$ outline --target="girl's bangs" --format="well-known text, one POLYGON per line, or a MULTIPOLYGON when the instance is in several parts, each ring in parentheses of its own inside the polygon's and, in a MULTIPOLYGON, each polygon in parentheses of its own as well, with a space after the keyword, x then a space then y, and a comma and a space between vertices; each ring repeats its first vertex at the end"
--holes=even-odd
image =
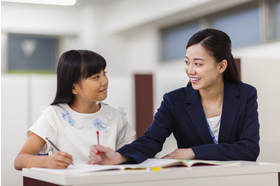
POLYGON ((83 78, 87 78, 90 77, 95 74, 99 73, 103 70, 105 70, 106 66, 106 62, 104 58, 98 54, 96 53, 92 53, 92 55, 85 55, 83 56, 82 69, 81 68, 83 78))

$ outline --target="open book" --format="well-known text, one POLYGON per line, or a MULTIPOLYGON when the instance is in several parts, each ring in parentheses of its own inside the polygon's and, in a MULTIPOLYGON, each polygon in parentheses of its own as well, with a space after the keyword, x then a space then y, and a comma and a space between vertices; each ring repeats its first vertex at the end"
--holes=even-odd
POLYGON ((191 167, 193 166, 208 165, 212 165, 227 166, 240 165, 240 162, 236 161, 220 161, 204 160, 184 160, 170 159, 168 160, 173 160, 169 162, 171 163, 165 162, 168 164, 161 166, 164 167, 181 166, 191 167))
POLYGON ((150 168, 164 168, 176 166, 181 166, 190 167, 196 165, 210 165, 229 166, 238 165, 241 163, 237 161, 220 161, 198 160, 187 160, 165 159, 155 159, 151 158, 139 164, 131 164, 109 165, 97 165, 79 164, 71 165, 66 169, 60 169, 38 168, 32 168, 32 169, 40 171, 53 173, 62 174, 69 174, 87 172, 94 172, 110 170, 129 170, 133 169, 137 170, 139 169, 150 170, 150 168))

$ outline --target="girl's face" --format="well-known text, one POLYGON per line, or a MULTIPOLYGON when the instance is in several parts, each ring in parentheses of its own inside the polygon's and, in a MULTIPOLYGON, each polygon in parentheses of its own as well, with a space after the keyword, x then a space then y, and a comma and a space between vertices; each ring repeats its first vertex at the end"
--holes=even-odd
POLYGON ((196 90, 201 90, 205 89, 206 90, 215 85, 217 85, 217 82, 221 82, 222 78, 222 74, 226 67, 227 62, 224 59, 223 61, 219 63, 215 62, 215 58, 210 55, 209 54, 201 44, 196 44, 187 48, 185 61, 186 63, 185 70, 192 84, 192 87, 196 90))
POLYGON ((104 70, 100 71, 102 72, 92 75, 92 76, 82 80, 80 84, 75 84, 73 88, 75 89, 75 101, 83 101, 84 103, 89 102, 93 102, 102 101, 107 98, 108 79, 104 70))

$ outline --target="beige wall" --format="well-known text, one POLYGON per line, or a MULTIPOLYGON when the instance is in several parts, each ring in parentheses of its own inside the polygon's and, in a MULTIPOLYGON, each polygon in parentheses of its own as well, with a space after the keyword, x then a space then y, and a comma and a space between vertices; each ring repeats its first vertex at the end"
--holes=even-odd
POLYGON ((280 112, 280 82, 279 84, 280 76, 279 78, 280 70, 280 59, 251 59, 243 58, 242 61, 242 80, 256 87, 258 92, 259 115, 260 125, 260 131, 261 141, 260 139, 261 152, 258 161, 276 162, 280 163, 280 132, 280 122, 279 118, 280 112))
POLYGON ((233 53, 235 57, 241 58, 241 73, 243 81, 252 85, 256 87, 258 92, 259 115, 260 125, 260 129, 261 141, 260 139, 261 152, 258 161, 276 162, 280 163, 280 147, 279 149, 280 141, 280 137, 279 133, 280 129, 280 122, 279 118, 280 108, 280 81, 280 41, 272 43, 239 49, 234 50, 233 53))

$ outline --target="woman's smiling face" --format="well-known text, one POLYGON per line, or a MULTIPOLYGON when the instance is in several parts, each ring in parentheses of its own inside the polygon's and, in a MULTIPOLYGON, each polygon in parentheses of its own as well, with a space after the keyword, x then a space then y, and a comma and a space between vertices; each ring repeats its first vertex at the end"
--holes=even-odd
POLYGON ((187 48, 185 61, 186 63, 185 70, 191 82, 193 88, 196 90, 206 89, 206 90, 216 84, 221 77, 222 79, 222 73, 220 65, 221 64, 216 62, 214 57, 210 55, 208 51, 200 44, 196 44, 187 48))

